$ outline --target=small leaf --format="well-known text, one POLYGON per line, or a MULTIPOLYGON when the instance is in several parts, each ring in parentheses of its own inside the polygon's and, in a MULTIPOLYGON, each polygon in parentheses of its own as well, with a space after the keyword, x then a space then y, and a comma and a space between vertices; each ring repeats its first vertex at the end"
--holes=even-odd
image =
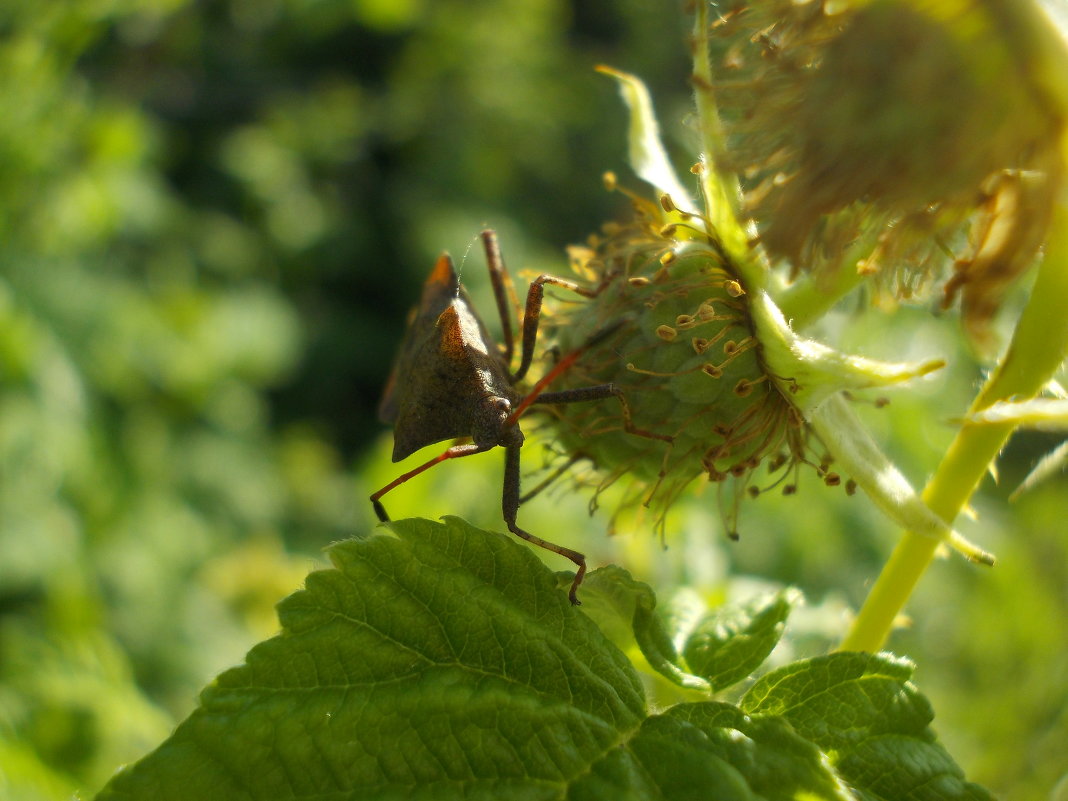
MULTIPOLYGON (((974 413, 965 418, 964 423, 986 425, 1002 425, 1007 424, 1049 431, 1068 431, 1068 400, 1061 398, 1055 399, 1039 398, 1024 401, 1012 402, 1005 401, 996 403, 986 409, 974 413)), ((1015 500, 1020 495, 1063 468, 1068 461, 1068 441, 1044 456, 1012 494, 1009 500, 1015 500)))
POLYGON ((648 717, 634 738, 607 754, 590 768, 589 773, 573 785, 568 796, 569 801, 604 799, 612 801, 646 801, 652 799, 669 799, 680 801, 708 801, 757 801, 743 775, 736 769, 717 755, 715 746, 705 732, 683 720, 670 715, 648 717))
POLYGON ((897 798, 936 799, 940 801, 971 801, 992 798, 984 789, 964 781, 962 771, 936 741, 929 725, 934 715, 926 698, 909 682, 914 668, 910 662, 887 655, 843 652, 787 665, 759 679, 742 700, 740 708, 750 715, 780 715, 803 737, 828 754, 841 777, 872 801, 897 798))
POLYGON ((841 756, 837 761, 836 769, 853 784, 864 789, 865 798, 875 800, 905 798, 916 801, 993 801, 993 796, 981 786, 965 781, 963 772, 941 745, 902 735, 890 734, 868 740, 841 756))
POLYGON ((481 532, 454 517, 442 523, 414 519, 391 524, 394 534, 341 542, 329 550, 335 569, 311 573, 304 589, 279 604, 282 634, 253 648, 243 666, 227 671, 202 693, 200 706, 156 751, 116 776, 99 799, 277 799, 308 796, 339 798, 410 797, 415 787, 438 798, 510 797, 559 798, 570 783, 637 731, 646 713, 640 682, 629 662, 557 588, 555 577, 528 549, 508 537, 481 532))
POLYGON ((674 706, 667 714, 675 718, 685 720, 701 729, 712 741, 716 753, 742 773, 752 790, 768 801, 794 801, 798 799, 835 799, 839 801, 852 801, 855 797, 838 778, 827 759, 817 747, 797 734, 785 720, 779 717, 750 717, 728 703, 706 702, 674 706))
POLYGON ((807 416, 813 415, 831 399, 836 398, 842 390, 855 390, 896 386, 927 375, 946 366, 943 359, 931 359, 920 362, 886 362, 839 351, 795 333, 772 297, 767 292, 753 292, 750 298, 750 310, 766 351, 765 357, 772 369, 790 377, 789 391, 791 400, 807 416))
POLYGON ((891 656, 860 653, 836 653, 786 665, 762 677, 749 689, 739 705, 748 714, 782 715, 805 737, 812 740, 824 750, 836 750, 853 745, 873 735, 892 732, 913 733, 924 731, 933 717, 929 702, 908 683, 913 671, 912 662, 891 656))
POLYGON ((661 141, 659 129, 648 90, 639 77, 605 66, 598 66, 597 70, 616 79, 622 96, 630 112, 628 135, 629 151, 629 160, 635 173, 661 192, 669 195, 678 207, 692 207, 692 199, 679 182, 661 141))
POLYGON ((972 413, 965 418, 965 423, 976 424, 1007 424, 1052 431, 1068 431, 1068 400, 1062 399, 1036 398, 1024 401, 1011 402, 1007 401, 998 402, 980 411, 972 413))
POLYGON ((651 667, 677 685, 694 690, 711 691, 710 685, 702 678, 686 672, 679 663, 679 656, 656 610, 657 598, 649 586, 632 578, 628 572, 614 565, 591 572, 583 584, 583 611, 593 619, 618 647, 627 652, 632 644, 637 646, 651 667))
POLYGON ((855 480, 880 510, 904 528, 917 534, 945 541, 967 559, 975 563, 990 566, 994 564, 995 557, 959 534, 930 509, 904 476, 877 444, 840 393, 825 401, 811 416, 809 424, 835 458, 836 468, 855 480))
POLYGON ((739 606, 725 607, 712 613, 699 623, 683 648, 683 656, 690 671, 707 679, 714 692, 731 686, 753 673, 765 660, 781 637, 787 616, 801 597, 797 590, 787 589, 772 596, 760 598, 739 606))
POLYGON ((1047 479, 1057 472, 1063 469, 1068 462, 1068 442, 1064 442, 1052 451, 1042 457, 1031 471, 1009 497, 1010 501, 1015 501, 1022 493, 1031 489, 1039 483, 1047 479))

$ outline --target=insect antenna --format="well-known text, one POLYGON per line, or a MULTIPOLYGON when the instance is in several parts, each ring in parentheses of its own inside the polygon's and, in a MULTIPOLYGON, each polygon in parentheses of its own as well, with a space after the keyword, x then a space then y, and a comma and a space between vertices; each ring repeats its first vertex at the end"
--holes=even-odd
POLYGON ((511 319, 519 319, 520 311, 520 304, 510 275, 506 268, 496 234, 493 230, 483 230, 480 235, 482 239, 494 297, 501 323, 503 346, 503 357, 506 364, 510 365, 514 352, 514 337, 511 319))

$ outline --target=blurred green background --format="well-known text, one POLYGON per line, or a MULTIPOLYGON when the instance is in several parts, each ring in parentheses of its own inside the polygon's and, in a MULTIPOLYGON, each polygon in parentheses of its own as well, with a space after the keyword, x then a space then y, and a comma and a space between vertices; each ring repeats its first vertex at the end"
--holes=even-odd
MULTIPOLYGON (((197 690, 277 628, 272 606, 323 561, 324 545, 374 528, 367 495, 399 474, 374 411, 406 315, 435 256, 443 249, 468 260, 463 279, 484 302, 487 289, 475 235, 485 224, 497 228, 512 271, 566 272, 563 250, 627 207, 600 185, 604 169, 625 170, 625 114, 612 83, 591 70, 602 61, 646 78, 681 167, 694 157, 684 123, 689 109, 687 19, 675 5, 622 0, 438 0, 87 0, 33 4, 8 1, 0 6, 0 800, 63 799, 97 790, 116 767, 152 749, 195 704, 197 690)), ((1064 531, 1066 483, 1058 478, 1009 506, 1006 493, 1054 439, 1024 434, 1007 453, 1000 487, 991 483, 975 503, 981 519, 966 532, 1002 559, 993 572, 950 561, 936 564, 913 600, 913 623, 891 645, 919 662, 918 680, 935 704, 938 731, 971 777, 1012 798, 1043 798, 1068 767, 1068 573, 1064 531)), ((666 552, 639 521, 606 538, 609 514, 587 515, 587 498, 561 483, 521 512, 526 528, 588 552, 594 564, 616 560, 665 594, 682 583, 719 598, 760 586, 728 575, 797 584, 814 604, 792 644, 799 656, 833 644, 892 545, 894 530, 858 498, 822 488, 811 475, 795 499, 766 496, 743 508, 741 543, 724 544, 712 487, 672 512, 666 552)), ((949 317, 937 319, 922 308, 857 316, 847 307, 823 327, 827 339, 888 359, 947 354, 952 368, 881 410, 860 409, 915 483, 931 472, 981 374, 949 317)), ((459 514, 482 526, 503 529, 495 496, 501 458, 493 454, 444 466, 390 494, 393 516, 459 514)), ((532 440, 526 463, 539 465, 538 443, 532 440)))

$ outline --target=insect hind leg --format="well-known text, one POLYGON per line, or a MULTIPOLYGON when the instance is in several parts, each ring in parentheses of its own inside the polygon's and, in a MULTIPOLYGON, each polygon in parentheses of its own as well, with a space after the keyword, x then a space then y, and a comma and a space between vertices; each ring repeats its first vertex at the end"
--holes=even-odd
POLYGON ((527 542, 567 558, 576 565, 577 570, 568 593, 568 597, 572 605, 581 605, 576 594, 583 580, 587 569, 586 558, 584 554, 548 541, 531 534, 518 526, 517 517, 520 501, 520 445, 510 445, 505 448, 506 458, 502 503, 503 516, 509 531, 527 542))
POLYGON ((437 456, 412 470, 405 473, 371 495, 370 499, 375 512, 380 522, 389 522, 390 518, 380 499, 386 494, 415 476, 448 459, 459 458, 483 452, 491 448, 470 444, 454 445, 437 456))

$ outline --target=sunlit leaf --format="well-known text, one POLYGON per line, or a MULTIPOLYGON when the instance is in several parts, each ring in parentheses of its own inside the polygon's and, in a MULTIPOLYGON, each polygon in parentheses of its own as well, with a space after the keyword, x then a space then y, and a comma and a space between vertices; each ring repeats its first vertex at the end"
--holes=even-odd
POLYGON ((786 619, 793 607, 800 599, 800 592, 788 589, 769 597, 759 598, 743 605, 726 607, 705 617, 691 634, 683 650, 683 655, 690 670, 708 680, 714 691, 724 689, 747 677, 763 663, 782 635, 786 619))
POLYGON ((657 599, 651 588, 646 584, 635 581, 625 570, 612 566, 593 572, 583 585, 584 609, 612 639, 617 646, 626 649, 632 643, 637 646, 652 668, 679 686, 694 690, 711 691, 712 687, 703 677, 685 671, 671 637, 656 609, 657 599))
MULTIPOLYGON (((872 784, 914 787, 937 766, 942 784, 960 774, 929 733, 930 707, 908 682, 912 666, 886 657, 845 654, 783 668, 757 682, 739 708, 722 702, 684 703, 650 716, 636 670, 581 609, 571 606, 558 577, 512 537, 480 531, 455 517, 440 523, 412 519, 391 524, 392 533, 339 543, 329 550, 335 568, 310 574, 304 588, 279 605, 282 633, 249 651, 246 663, 223 674, 202 693, 200 706, 156 751, 119 773, 97 799, 281 799, 314 796, 335 799, 393 798, 702 799, 845 801, 856 797, 848 787, 872 784), (899 741, 873 742, 875 735, 894 735, 899 741)), ((629 617, 640 627, 649 625, 634 610, 655 608, 651 590, 611 568, 591 577, 589 600, 597 619, 629 617)), ((774 629, 791 599, 790 592, 757 607, 743 630, 774 629)))
POLYGON ((842 652, 787 665, 759 679, 741 701, 740 708, 748 714, 780 715, 800 734, 831 756, 831 761, 844 779, 870 799, 906 798, 971 801, 993 798, 982 788, 964 780, 962 771, 938 743, 929 727, 933 714, 929 703, 910 682, 913 670, 911 662, 884 654, 842 652))
POLYGON ((502 798, 519 787, 542 788, 533 797, 553 797, 635 733, 645 715, 643 693, 630 663, 557 588, 556 579, 528 549, 503 536, 482 534, 456 518, 442 524, 419 520, 393 523, 394 534, 336 544, 329 553, 336 568, 311 574, 304 589, 280 604, 283 633, 251 650, 245 665, 221 675, 203 694, 200 708, 155 752, 118 776, 99 798, 282 798, 312 792, 352 798, 408 793, 412 787, 436 788, 437 798, 482 794, 502 798))

